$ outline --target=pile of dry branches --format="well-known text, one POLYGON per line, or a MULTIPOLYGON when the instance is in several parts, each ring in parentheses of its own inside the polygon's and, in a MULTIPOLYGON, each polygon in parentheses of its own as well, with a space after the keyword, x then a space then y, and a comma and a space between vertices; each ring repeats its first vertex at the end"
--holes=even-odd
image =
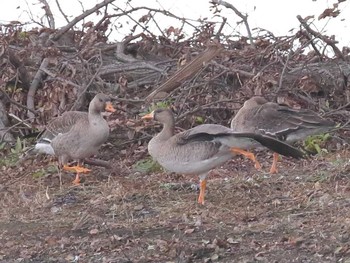
MULTIPOLYGON (((97 23, 87 22, 80 31, 74 27, 78 22, 95 12, 110 5, 114 0, 105 0, 68 23, 65 27, 58 29, 41 27, 26 31, 22 25, 16 22, 0 26, 0 131, 1 140, 11 141, 17 135, 22 136, 42 128, 50 118, 68 110, 86 109, 87 103, 93 94, 101 91, 111 95, 117 100, 125 121, 133 119, 148 106, 159 101, 174 108, 178 116, 177 120, 185 128, 204 122, 214 122, 226 125, 236 110, 241 107, 244 100, 254 95, 263 95, 269 99, 295 107, 304 107, 325 112, 344 123, 349 119, 350 103, 348 48, 339 51, 334 40, 311 29, 307 19, 298 17, 302 28, 294 35, 285 37, 276 37, 268 31, 261 31, 259 38, 251 35, 247 18, 231 5, 223 1, 213 1, 213 7, 217 9, 221 7, 230 8, 240 17, 247 27, 248 37, 233 38, 223 33, 226 17, 220 26, 203 20, 190 37, 186 38, 180 28, 171 27, 160 36, 156 36, 145 27, 142 33, 137 34, 132 31, 123 41, 112 43, 108 42, 108 32, 111 18, 124 15, 136 10, 123 11, 112 15, 105 12, 102 19, 97 23), (326 51, 328 47, 336 55, 331 58, 326 51)), ((153 10, 149 8, 147 16, 143 16, 138 22, 140 26, 152 18, 151 12, 162 12, 166 15, 175 17, 171 13, 160 10, 153 10)), ((47 5, 45 10, 50 21, 54 21, 47 5)))

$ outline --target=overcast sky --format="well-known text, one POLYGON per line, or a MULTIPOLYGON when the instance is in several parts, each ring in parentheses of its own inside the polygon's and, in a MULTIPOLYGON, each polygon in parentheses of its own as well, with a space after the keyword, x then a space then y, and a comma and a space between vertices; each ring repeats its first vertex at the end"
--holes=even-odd
MULTIPOLYGON (((323 19, 319 21, 317 18, 323 11, 326 7, 332 7, 336 0, 329 1, 321 0, 295 0, 291 1, 273 0, 227 0, 243 13, 248 14, 251 28, 258 27, 266 29, 278 36, 292 34, 288 31, 294 28, 297 30, 299 26, 296 16, 300 14, 303 18, 309 15, 315 15, 314 28, 321 32, 325 32, 330 35, 334 34, 341 44, 350 46, 350 36, 349 32, 350 24, 350 9, 348 1, 340 4, 340 9, 342 12, 336 19, 323 19)), ((210 20, 216 20, 212 13, 209 10, 210 3, 206 0, 143 0, 131 0, 130 3, 133 7, 140 6, 145 6, 157 8, 162 7, 181 17, 197 19, 206 17, 210 20)), ((43 14, 43 10, 37 0, 12 0, 1 6, 0 13, 0 23, 6 23, 12 20, 17 20, 23 22, 30 21, 29 16, 29 10, 34 18, 39 19, 43 14)), ((79 2, 83 4, 85 10, 90 8, 102 1, 94 0, 59 0, 63 10, 71 19, 82 13, 82 8, 79 2)), ((241 31, 245 36, 245 29, 244 25, 237 26, 237 22, 241 20, 231 10, 221 7, 223 15, 227 17, 230 26, 226 26, 226 32, 234 31, 241 31)), ((64 26, 66 22, 57 10, 56 0, 47 0, 55 14, 57 27, 64 26)), ((125 25, 123 29, 119 29, 120 34, 114 34, 111 40, 116 40, 129 31, 127 30, 131 26, 125 25)), ((176 25, 174 21, 162 18, 161 25, 163 30, 171 25, 176 25)), ((119 0, 114 3, 121 8, 125 8, 125 1, 119 0)), ((147 12, 144 11, 134 15, 136 19, 147 12)))

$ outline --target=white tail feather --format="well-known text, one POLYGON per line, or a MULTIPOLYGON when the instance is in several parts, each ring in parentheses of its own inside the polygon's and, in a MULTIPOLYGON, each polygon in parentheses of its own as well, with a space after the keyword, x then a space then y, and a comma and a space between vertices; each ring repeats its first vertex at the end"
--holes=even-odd
POLYGON ((54 151, 51 145, 51 144, 43 142, 38 142, 37 144, 36 142, 35 148, 34 148, 37 152, 51 155, 55 155, 54 151))

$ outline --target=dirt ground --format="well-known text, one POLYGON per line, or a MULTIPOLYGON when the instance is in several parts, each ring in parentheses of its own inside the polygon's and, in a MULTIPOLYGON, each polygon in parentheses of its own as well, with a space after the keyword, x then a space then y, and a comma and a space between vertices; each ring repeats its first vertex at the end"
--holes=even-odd
POLYGON ((83 177, 85 181, 79 186, 72 186, 73 175, 63 174, 61 187, 57 173, 52 167, 55 162, 45 158, 30 160, 19 167, 2 168, 0 179, 0 262, 116 262, 120 263, 153 262, 167 263, 206 262, 350 262, 350 152, 344 150, 305 160, 294 161, 285 157, 279 164, 280 173, 274 176, 267 173, 271 161, 271 154, 260 153, 259 159, 263 165, 264 172, 256 171, 251 163, 239 157, 210 173, 205 206, 198 205, 196 201, 198 192, 194 187, 198 181, 197 176, 184 176, 159 172, 148 174, 133 171, 126 152, 112 153, 107 146, 102 153, 104 159, 112 157, 113 169, 92 167, 92 173, 83 177))

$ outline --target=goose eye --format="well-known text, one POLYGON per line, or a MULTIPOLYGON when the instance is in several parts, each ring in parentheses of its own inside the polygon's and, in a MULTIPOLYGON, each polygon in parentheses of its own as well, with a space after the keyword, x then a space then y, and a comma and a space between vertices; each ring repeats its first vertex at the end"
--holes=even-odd
POLYGON ((99 101, 102 102, 104 101, 100 98, 99 101))

